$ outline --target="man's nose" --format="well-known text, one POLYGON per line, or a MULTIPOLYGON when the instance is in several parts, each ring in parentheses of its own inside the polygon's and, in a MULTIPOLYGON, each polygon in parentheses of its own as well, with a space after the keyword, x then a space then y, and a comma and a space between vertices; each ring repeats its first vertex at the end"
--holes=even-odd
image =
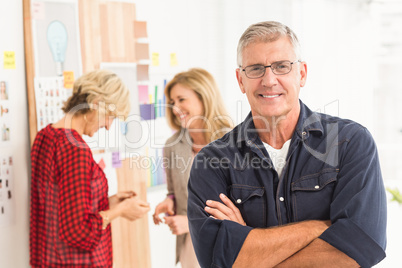
POLYGON ((262 85, 268 87, 270 87, 277 84, 277 75, 275 75, 270 67, 267 67, 264 75, 261 79, 262 79, 262 85))

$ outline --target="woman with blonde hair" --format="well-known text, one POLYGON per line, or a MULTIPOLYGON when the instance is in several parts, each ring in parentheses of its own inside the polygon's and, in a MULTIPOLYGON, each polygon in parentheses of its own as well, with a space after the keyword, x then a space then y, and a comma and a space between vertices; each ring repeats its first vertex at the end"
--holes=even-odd
POLYGON ((127 117, 129 111, 128 90, 117 75, 105 70, 96 70, 82 76, 75 81, 72 95, 64 105, 63 110, 66 114, 58 123, 50 124, 39 132, 36 137, 31 152, 31 161, 32 165, 31 180, 30 253, 30 263, 33 268, 40 267, 112 267, 112 247, 110 222, 120 216, 130 220, 134 220, 144 215, 149 209, 149 205, 136 197, 133 191, 121 192, 109 198, 107 180, 102 170, 94 160, 90 149, 83 139, 82 135, 93 136, 100 128, 105 127, 108 131, 115 117, 127 117))
POLYGON ((153 218, 155 225, 163 222, 158 214, 165 213, 164 221, 169 227, 172 233, 177 235, 176 246, 176 263, 180 261, 182 268, 199 267, 192 244, 189 232, 187 214, 187 185, 193 158, 205 145, 221 137, 232 128, 232 122, 226 111, 217 85, 212 75, 204 69, 198 68, 193 68, 187 71, 179 73, 168 83, 165 89, 167 118, 169 124, 176 132, 167 141, 164 148, 165 172, 166 170, 168 192, 166 199, 157 205, 153 218))

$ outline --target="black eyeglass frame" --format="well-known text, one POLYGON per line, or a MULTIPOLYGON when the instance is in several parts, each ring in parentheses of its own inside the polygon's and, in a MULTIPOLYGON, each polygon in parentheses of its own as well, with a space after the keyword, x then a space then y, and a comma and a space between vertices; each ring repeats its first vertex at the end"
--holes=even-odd
POLYGON ((292 69, 292 65, 295 63, 302 62, 301 60, 297 60, 293 62, 289 61, 290 60, 287 60, 283 61, 279 61, 275 62, 270 65, 265 66, 261 64, 256 64, 248 66, 247 66, 242 69, 240 65, 240 68, 245 74, 249 79, 256 79, 260 78, 264 76, 266 72, 266 68, 271 68, 272 72, 276 75, 284 75, 290 73, 292 69), (290 68, 289 72, 280 74, 275 73, 273 68, 272 67, 273 64, 277 63, 281 63, 282 62, 289 62, 290 64, 290 68), (250 77, 247 75, 246 68, 251 67, 253 66, 260 66, 264 67, 264 71, 261 76, 255 77, 250 77))

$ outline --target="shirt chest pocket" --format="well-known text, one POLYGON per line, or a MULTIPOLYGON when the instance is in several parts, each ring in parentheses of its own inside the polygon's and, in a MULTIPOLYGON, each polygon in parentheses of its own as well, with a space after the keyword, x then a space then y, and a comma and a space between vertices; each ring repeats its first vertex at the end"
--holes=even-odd
POLYGON ((238 207, 242 215, 244 220, 248 226, 257 227, 266 227, 266 215, 267 211, 265 203, 265 192, 264 188, 245 185, 240 185, 232 185, 229 190, 230 194, 230 198, 234 204, 238 207))
POLYGON ((294 220, 298 221, 314 219, 319 220, 326 220, 330 219, 330 205, 331 205, 334 188, 337 180, 337 170, 334 169, 310 175, 304 176, 291 184, 292 209, 294 220))

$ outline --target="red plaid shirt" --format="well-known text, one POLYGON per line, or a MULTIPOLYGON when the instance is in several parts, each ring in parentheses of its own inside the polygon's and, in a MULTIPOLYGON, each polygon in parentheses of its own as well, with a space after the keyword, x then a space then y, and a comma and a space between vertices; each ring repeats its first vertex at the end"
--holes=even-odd
POLYGON ((30 262, 33 267, 112 267, 112 247, 110 225, 106 230, 102 230, 102 219, 98 212, 109 208, 107 180, 103 172, 93 159, 91 151, 80 135, 75 130, 61 129, 56 129, 49 125, 37 134, 31 153, 32 171, 31 194, 30 231, 30 262))

